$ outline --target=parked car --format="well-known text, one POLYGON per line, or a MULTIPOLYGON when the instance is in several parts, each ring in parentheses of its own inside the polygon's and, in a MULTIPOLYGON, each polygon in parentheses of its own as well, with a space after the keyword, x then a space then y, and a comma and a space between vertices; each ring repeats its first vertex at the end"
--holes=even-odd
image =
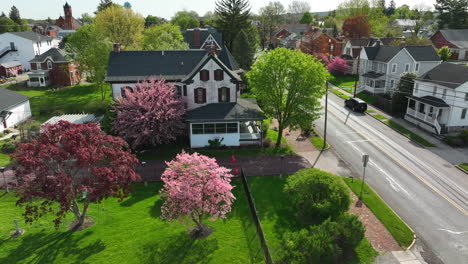
POLYGON ((367 109, 367 103, 364 101, 358 98, 351 98, 345 100, 345 107, 347 107, 351 109, 355 112, 359 112, 364 113, 367 109))

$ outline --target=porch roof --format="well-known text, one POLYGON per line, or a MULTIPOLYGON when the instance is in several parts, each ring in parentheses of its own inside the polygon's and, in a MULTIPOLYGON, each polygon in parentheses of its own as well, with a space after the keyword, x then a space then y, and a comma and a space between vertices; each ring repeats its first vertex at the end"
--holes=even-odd
POLYGON ((371 79, 376 79, 381 77, 386 74, 382 73, 377 73, 373 71, 369 71, 371 72, 368 72, 362 75, 364 77, 373 78, 371 79))
POLYGON ((425 96, 421 97, 409 96, 409 98, 422 102, 428 104, 432 106, 439 107, 450 107, 445 101, 439 98, 432 96, 425 96))
POLYGON ((187 112, 186 121, 193 123, 194 122, 211 122, 234 121, 254 121, 266 119, 266 118, 257 104, 255 99, 247 99, 239 98, 236 103, 215 103, 206 105, 192 110, 187 112))

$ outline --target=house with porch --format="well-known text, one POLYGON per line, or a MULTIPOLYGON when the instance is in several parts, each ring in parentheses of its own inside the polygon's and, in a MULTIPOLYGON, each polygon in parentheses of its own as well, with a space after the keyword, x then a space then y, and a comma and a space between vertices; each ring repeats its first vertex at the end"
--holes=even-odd
POLYGON ((56 85, 71 86, 79 83, 81 79, 81 74, 77 66, 69 61, 66 57, 65 51, 57 48, 53 48, 42 54, 37 56, 29 62, 31 70, 28 74, 29 78, 28 82, 28 86, 33 87, 46 87, 50 85, 56 85))
POLYGON ((112 87, 112 96, 116 101, 125 96, 126 91, 131 90, 137 83, 151 78, 162 79, 175 85, 177 94, 185 103, 187 111, 186 117, 187 131, 192 148, 204 147, 209 145, 209 140, 223 139, 222 144, 228 146, 236 146, 256 144, 260 146, 262 142, 261 129, 261 120, 266 119, 255 101, 240 98, 240 86, 242 81, 238 73, 240 69, 232 56, 217 55, 214 49, 173 50, 169 51, 120 51, 120 44, 114 44, 114 50, 110 55, 106 80, 112 87))
POLYGON ((430 132, 437 134, 443 134, 468 129, 468 67, 452 63, 448 63, 444 62, 421 76, 420 78, 416 79, 412 95, 408 95, 408 104, 407 111, 404 118, 409 121, 430 132))
POLYGON ((405 74, 410 72, 414 73, 418 76, 421 76, 441 63, 441 61, 435 49, 431 46, 376 46, 374 47, 366 47, 361 50, 360 59, 358 92, 366 91, 371 94, 392 94, 399 82, 401 77, 405 74))
POLYGON ((440 48, 444 46, 448 46, 451 50, 452 54, 451 58, 457 60, 468 60, 468 29, 444 29, 437 32, 430 38, 433 43, 436 47, 436 48, 440 48))

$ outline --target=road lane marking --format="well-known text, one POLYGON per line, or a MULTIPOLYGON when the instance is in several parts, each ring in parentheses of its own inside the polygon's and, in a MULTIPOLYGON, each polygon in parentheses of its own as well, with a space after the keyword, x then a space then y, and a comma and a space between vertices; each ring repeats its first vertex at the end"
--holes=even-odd
POLYGON ((373 140, 355 140, 353 141, 343 141, 346 143, 352 144, 353 143, 368 142, 373 140))
POLYGON ((459 232, 446 229, 440 228, 437 229, 443 231, 444 231, 449 233, 458 235, 466 233, 468 233, 468 231, 459 231, 459 232))
MULTIPOLYGON (((369 137, 362 133, 360 133, 361 136, 371 141, 372 145, 373 144, 379 149, 396 162, 401 166, 407 170, 434 191, 460 211, 464 214, 468 216, 468 211, 466 210, 453 200, 443 193, 438 189, 430 183, 427 180, 420 176, 393 155, 391 154, 383 148, 378 146, 376 141, 372 141, 369 137)), ((330 112, 343 122, 343 118, 342 118, 338 115, 332 111, 330 111, 330 112)), ((353 129, 357 131, 358 130, 354 125, 353 129)), ((339 109, 337 110, 342 113, 344 113, 339 109)), ((334 102, 330 105, 334 106, 334 102)), ((351 127, 351 124, 347 126, 351 127)), ((349 145, 353 146, 352 144, 349 145)), ((335 108, 337 108, 336 105, 335 108)))

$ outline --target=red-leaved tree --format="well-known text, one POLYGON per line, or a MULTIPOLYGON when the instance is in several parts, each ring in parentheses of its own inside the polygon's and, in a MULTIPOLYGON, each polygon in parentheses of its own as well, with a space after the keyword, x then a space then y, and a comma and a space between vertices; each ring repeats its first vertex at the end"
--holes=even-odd
POLYGON ((139 162, 129 150, 128 144, 122 138, 106 135, 96 123, 82 124, 73 124, 66 121, 60 121, 56 124, 43 126, 40 135, 29 143, 19 145, 12 157, 18 164, 16 174, 19 184, 17 193, 18 197, 17 205, 25 205, 25 222, 32 222, 50 211, 56 215, 54 222, 57 229, 69 210, 75 215, 77 222, 75 228, 80 228, 84 222, 89 203, 97 203, 111 196, 121 199, 125 198, 130 190, 130 184, 141 179, 132 168, 139 162))
POLYGON ((175 159, 167 163, 168 167, 163 174, 161 178, 164 182, 164 186, 161 190, 161 196, 164 200, 161 210, 161 218, 167 220, 179 220, 188 219, 196 223, 196 227, 192 232, 192 237, 196 238, 207 236, 211 232, 209 228, 202 224, 203 219, 205 215, 210 215, 212 221, 218 218, 225 218, 227 213, 231 211, 231 206, 235 198, 231 191, 235 187, 230 184, 232 176, 227 168, 221 167, 217 164, 215 159, 197 153, 191 154, 183 152, 177 155, 175 159))
POLYGON ((315 53, 315 51, 312 55, 315 57, 326 66, 329 64, 329 59, 327 55, 323 53, 315 53))
POLYGON ((328 65, 328 70, 331 74, 338 75, 343 74, 347 71, 348 71, 350 67, 349 66, 345 60, 339 57, 334 57, 336 58, 332 59, 328 65))
POLYGON ((370 36, 370 33, 371 27, 367 16, 361 15, 362 16, 352 17, 346 18, 342 26, 342 30, 344 35, 348 38, 366 38, 370 36))
POLYGON ((133 148, 144 146, 155 146, 160 144, 169 143, 184 131, 183 117, 185 113, 185 108, 182 99, 178 98, 175 89, 174 85, 167 83, 163 80, 158 81, 153 78, 139 83, 134 87, 125 91, 125 96, 115 104, 113 111, 116 111, 116 117, 113 122, 114 131, 120 136, 129 142, 133 148))

